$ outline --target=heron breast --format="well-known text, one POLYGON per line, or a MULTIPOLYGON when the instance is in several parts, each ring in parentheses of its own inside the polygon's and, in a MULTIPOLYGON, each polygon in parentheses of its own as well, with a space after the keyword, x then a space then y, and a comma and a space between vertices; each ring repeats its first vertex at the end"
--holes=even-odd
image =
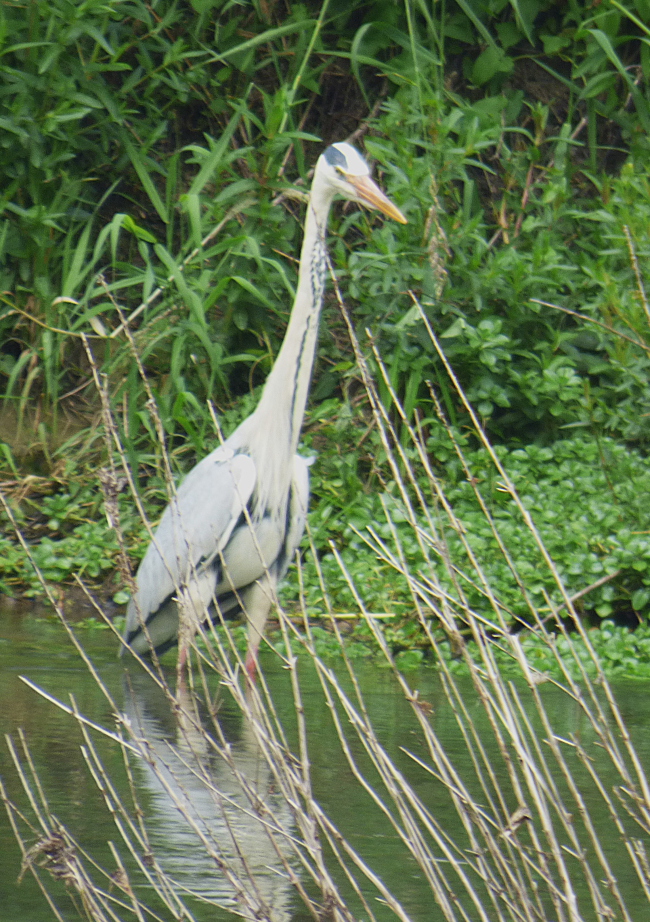
POLYGON ((241 588, 261 578, 267 570, 271 571, 283 545, 284 534, 280 524, 269 517, 265 517, 251 527, 246 522, 235 529, 222 554, 225 571, 215 590, 217 595, 222 591, 227 591, 233 588, 241 588))

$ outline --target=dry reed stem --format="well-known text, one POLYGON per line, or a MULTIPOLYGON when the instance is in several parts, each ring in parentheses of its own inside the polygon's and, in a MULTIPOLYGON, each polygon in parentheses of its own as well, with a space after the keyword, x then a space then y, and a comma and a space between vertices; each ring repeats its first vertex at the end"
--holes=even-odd
MULTIPOLYGON (((250 845, 264 843, 277 877, 314 919, 355 920, 342 885, 353 891, 366 919, 378 919, 375 901, 400 922, 409 922, 409 914, 368 860, 346 839, 314 795, 314 738, 303 700, 302 656, 312 661, 341 753, 357 787, 379 810, 387 829, 414 862, 443 922, 580 922, 587 917, 635 922, 625 889, 616 880, 608 850, 590 814, 584 784, 600 798, 646 900, 650 905, 650 867, 642 835, 650 835, 650 787, 618 706, 569 597, 529 515, 467 401, 420 306, 423 323, 517 513, 528 528, 587 653, 589 671, 550 597, 543 610, 536 608, 438 404, 438 415, 529 614, 529 628, 554 656, 561 678, 546 683, 585 720, 586 740, 559 730, 557 715, 547 707, 543 676, 527 659, 520 637, 509 630, 512 615, 494 588, 429 461, 422 431, 405 415, 376 348, 373 357, 391 400, 390 413, 381 403, 341 297, 336 289, 386 460, 386 477, 395 481, 397 498, 384 502, 385 529, 373 528, 361 536, 382 562, 403 579, 424 635, 437 655, 441 695, 457 729, 460 751, 448 751, 437 731, 437 715, 396 666, 384 624, 365 609, 363 587, 355 584, 335 546, 330 551, 384 662, 411 711, 418 734, 404 754, 431 783, 431 803, 399 768, 372 721, 353 663, 348 656, 309 528, 307 532, 326 617, 339 644, 341 670, 319 657, 298 570, 302 626, 287 616, 274 597, 286 653, 278 654, 293 705, 292 726, 286 726, 262 669, 257 686, 241 685, 243 662, 228 626, 200 625, 190 642, 193 668, 173 691, 159 662, 148 670, 153 681, 146 696, 134 686, 138 675, 129 675, 123 713, 60 612, 59 616, 115 718, 113 728, 84 717, 72 697, 68 705, 25 680, 47 703, 66 714, 82 735, 82 757, 117 834, 110 842, 113 870, 100 869, 52 815, 26 740, 7 743, 29 807, 21 812, 0 789, 26 867, 36 878, 55 918, 62 918, 48 895, 43 872, 65 876, 82 912, 91 920, 158 917, 150 905, 153 898, 174 919, 194 919, 188 900, 193 890, 174 879, 150 834, 142 779, 160 792, 216 876, 227 883, 231 910, 245 919, 284 919, 282 905, 273 905, 250 845), (174 740, 159 736, 147 714, 147 697, 158 688, 174 717, 174 740), (242 716, 240 751, 227 739, 214 693, 215 683, 242 716), (456 678, 442 652, 434 622, 442 627, 465 666, 472 692, 456 678), (119 746, 125 779, 114 779, 101 759, 103 740, 119 746), (421 556, 415 566, 392 513, 397 504, 421 556), (444 829, 432 804, 442 801, 456 812, 459 832, 444 829), (497 655, 506 652, 521 682, 503 676, 497 655), (485 603, 480 611, 468 603, 469 588, 485 603), (485 717, 480 726, 472 718, 477 705, 485 717), (410 442, 406 451, 397 432, 398 425, 410 442), (558 651, 556 632, 563 638, 565 653, 558 651), (214 827, 200 811, 209 807, 214 827)), ((102 384, 86 340, 87 351, 102 404, 112 485, 119 462, 137 503, 136 489, 113 421, 109 390, 102 384)), ((107 508, 120 539, 120 523, 109 497, 107 508)), ((171 497, 174 489, 168 460, 163 461, 171 497)), ((220 896, 201 899, 211 906, 225 905, 220 896)), ((14 521, 17 539, 31 553, 14 521)), ((158 420, 161 456, 166 457, 158 420)))

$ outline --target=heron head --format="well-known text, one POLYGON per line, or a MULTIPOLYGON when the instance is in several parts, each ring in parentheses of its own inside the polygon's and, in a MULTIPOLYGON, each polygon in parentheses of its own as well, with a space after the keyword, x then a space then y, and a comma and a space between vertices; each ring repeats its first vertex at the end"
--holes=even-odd
POLYGON ((324 179, 333 190, 345 198, 359 203, 371 209, 376 209, 402 224, 407 223, 406 218, 371 179, 369 166, 359 152, 348 143, 340 142, 327 147, 319 159, 319 166, 324 174, 324 179))

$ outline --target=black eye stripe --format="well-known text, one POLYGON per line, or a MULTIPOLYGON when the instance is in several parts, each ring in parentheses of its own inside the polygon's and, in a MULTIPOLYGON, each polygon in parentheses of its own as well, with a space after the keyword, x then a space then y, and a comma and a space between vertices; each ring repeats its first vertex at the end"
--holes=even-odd
POLYGON ((333 145, 331 145, 324 151, 323 155, 328 164, 334 167, 341 172, 344 172, 344 169, 347 165, 347 161, 343 153, 333 145))

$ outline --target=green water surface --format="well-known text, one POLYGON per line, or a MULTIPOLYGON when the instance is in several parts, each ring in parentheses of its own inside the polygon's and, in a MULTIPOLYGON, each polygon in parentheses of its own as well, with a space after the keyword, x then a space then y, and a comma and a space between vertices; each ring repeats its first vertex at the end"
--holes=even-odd
MULTIPOLYGON (((11 801, 26 807, 26 797, 3 736, 8 733, 18 749, 22 729, 51 810, 93 858, 109 869, 116 867, 107 842, 121 843, 82 752, 83 739, 74 721, 23 682, 21 675, 66 704, 72 695, 81 714, 110 730, 115 727, 110 705, 56 621, 38 619, 38 613, 12 605, 0 608, 0 776, 11 801)), ((407 916, 415 922, 442 918, 416 863, 369 795, 360 788, 338 742, 329 710, 312 664, 306 658, 299 667, 315 798, 338 829, 400 901, 407 916)), ((153 853, 167 873, 176 881, 197 921, 233 918, 228 909, 236 906, 233 889, 203 849, 147 763, 136 761, 133 774, 153 853)), ((441 784, 408 755, 427 760, 427 754, 413 712, 390 671, 368 665, 358 668, 358 678, 373 725, 386 751, 451 837, 464 843, 462 826, 441 784)), ((224 816, 235 825, 247 862, 278 922, 311 918, 278 865, 277 859, 255 821, 248 823, 242 810, 218 809, 189 767, 176 764, 173 779, 180 796, 189 798, 198 821, 231 860, 224 816)), ((153 759, 171 759, 169 744, 179 747, 178 727, 165 698, 147 677, 117 659, 117 644, 108 631, 83 631, 83 643, 113 700, 151 742, 153 759)), ((22 859, 4 809, 0 814, 0 922, 45 922, 54 917, 30 872, 17 884, 22 859)), ((234 762, 289 829, 292 821, 231 697, 220 694, 217 679, 211 692, 218 701, 220 726, 232 747, 234 762)), ((647 921, 648 905, 623 847, 617 842, 610 819, 585 770, 576 764, 574 775, 609 853, 612 867, 638 922, 647 921)), ((431 707, 430 720, 452 761, 462 757, 465 744, 436 672, 430 668, 407 674, 408 682, 431 707)), ((650 766, 650 689, 637 683, 619 683, 614 688, 643 763, 650 766)), ((296 718, 287 674, 278 660, 268 655, 262 666, 290 748, 297 750, 296 718)), ((545 702, 560 736, 584 738, 593 733, 579 710, 551 685, 544 687, 545 702)), ((130 800, 121 747, 98 734, 90 734, 106 769, 126 801, 130 800)), ((206 766, 225 802, 237 802, 238 793, 228 766, 206 753, 206 766)), ((41 872, 60 914, 65 921, 80 918, 64 887, 41 872)), ((468 679, 459 683, 470 719, 482 725, 487 720, 468 679)), ((359 919, 368 918, 339 869, 332 874, 359 919)), ((378 919, 394 918, 368 884, 366 894, 378 919)), ((350 734, 352 752, 371 780, 373 775, 360 742, 350 734)), ((309 893, 316 895, 303 871, 296 865, 309 893)), ((153 898, 162 919, 169 918, 153 898)), ((146 900, 145 884, 137 893, 146 900)), ((608 778, 606 765, 600 777, 608 778)))

